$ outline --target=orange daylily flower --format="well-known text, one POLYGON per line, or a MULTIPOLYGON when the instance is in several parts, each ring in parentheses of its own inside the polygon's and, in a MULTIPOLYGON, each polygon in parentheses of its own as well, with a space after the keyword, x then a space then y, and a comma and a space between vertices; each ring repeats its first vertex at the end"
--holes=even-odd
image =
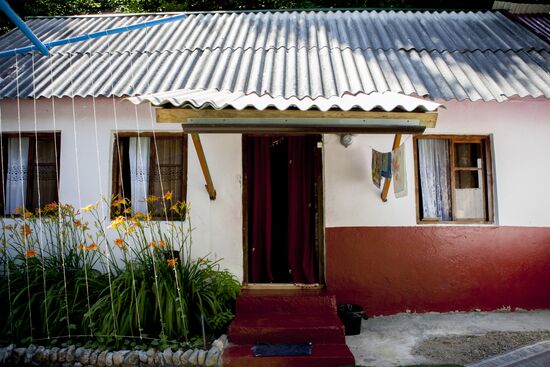
POLYGON ((172 200, 173 196, 173 193, 171 191, 167 191, 164 195, 164 197, 163 195, 164 200, 172 200))
POLYGON ((96 243, 94 242, 90 244, 91 245, 86 246, 86 250, 91 251, 96 250, 98 247, 96 243))
POLYGON ((77 250, 79 250, 79 251, 83 250, 84 246, 82 243, 77 246, 77 250))
POLYGON ((159 200, 159 197, 155 195, 150 195, 146 200, 146 201, 151 203, 156 202, 159 200))
POLYGON ((58 208, 58 204, 55 202, 53 202, 46 205, 45 205, 44 209, 47 211, 56 211, 58 208))
POLYGON ((167 259, 167 263, 170 267, 174 268, 177 264, 178 259, 176 258, 170 258, 172 259, 167 259))
POLYGON ((31 248, 32 249, 27 250, 25 254, 26 259, 27 258, 31 258, 36 256, 36 250, 31 248))
POLYGON ((158 245, 161 247, 166 247, 166 242, 162 240, 158 242, 158 245))
POLYGON ((155 242, 149 242, 148 245, 149 247, 153 248, 157 247, 157 243, 155 242))
POLYGON ((117 238, 116 240, 115 238, 114 244, 122 250, 125 250, 126 248, 126 246, 123 239, 117 238))
POLYGON ((32 230, 29 225, 25 224, 24 223, 21 227, 21 232, 22 236, 27 236, 31 234, 32 232, 32 230))

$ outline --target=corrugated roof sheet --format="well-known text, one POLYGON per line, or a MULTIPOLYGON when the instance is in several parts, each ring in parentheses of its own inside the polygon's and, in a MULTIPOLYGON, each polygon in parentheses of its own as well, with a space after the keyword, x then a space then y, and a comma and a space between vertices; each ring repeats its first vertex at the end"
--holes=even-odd
MULTIPOLYGON (((536 34, 545 41, 550 43, 550 13, 543 14, 510 14, 510 17, 529 29, 536 34)), ((548 5, 549 10, 550 9, 550 5, 548 5)))
POLYGON ((347 94, 341 97, 336 96, 328 98, 321 97, 314 99, 309 98, 299 99, 295 97, 288 98, 265 95, 261 96, 254 94, 247 95, 241 92, 190 90, 173 91, 133 97, 129 98, 130 101, 137 104, 145 102, 149 102, 155 106, 161 106, 167 104, 179 107, 183 106, 198 109, 209 107, 219 110, 229 107, 240 110, 250 107, 261 110, 271 107, 281 110, 286 110, 290 108, 297 108, 303 111, 313 109, 327 111, 334 108, 346 111, 353 109, 360 109, 366 111, 378 110, 391 111, 414 111, 429 112, 437 110, 441 105, 437 103, 413 97, 391 92, 380 93, 374 92, 369 94, 361 93, 353 95, 347 94))
MULTIPOLYGON (((511 96, 550 97, 550 46, 523 27, 497 12, 449 12, 337 11, 333 12, 263 12, 191 14, 184 20, 155 27, 54 48, 50 59, 35 54, 33 71, 33 58, 30 54, 17 57, 18 73, 15 56, 0 61, 0 97, 129 96, 179 90, 221 91, 289 98, 327 98, 386 91, 446 100, 504 100, 511 96)), ((170 15, 153 15, 32 18, 28 23, 42 41, 48 41, 145 21, 170 15)), ((29 45, 20 31, 13 31, 0 38, 0 50, 29 45)))

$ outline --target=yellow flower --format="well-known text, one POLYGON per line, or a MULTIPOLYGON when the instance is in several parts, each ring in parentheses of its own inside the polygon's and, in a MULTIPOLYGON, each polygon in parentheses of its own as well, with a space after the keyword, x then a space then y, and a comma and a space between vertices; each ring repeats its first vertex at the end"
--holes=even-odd
POLYGON ((131 225, 126 228, 126 232, 127 234, 131 233, 135 233, 136 231, 136 227, 135 225, 131 225))
POLYGON ((27 211, 23 213, 22 216, 25 219, 32 218, 33 214, 32 212, 28 211, 27 211))
POLYGON ((79 251, 83 250, 84 246, 82 243, 77 246, 77 250, 79 250, 79 251))
POLYGON ((157 202, 159 199, 159 197, 155 195, 150 195, 146 200, 147 202, 152 203, 157 202))
POLYGON ((27 250, 25 254, 26 259, 27 258, 31 258, 36 256, 36 250, 31 248, 32 249, 27 250))
POLYGON ((163 195, 164 200, 172 200, 173 196, 173 193, 171 191, 167 191, 164 195, 164 197, 163 195))
POLYGON ((23 210, 19 207, 16 207, 14 211, 15 211, 16 214, 20 214, 22 211, 23 210))
POLYGON ((170 258, 172 259, 167 259, 167 262, 168 266, 172 267, 173 269, 176 265, 178 260, 177 258, 170 258))
POLYGON ((97 245, 95 242, 91 243, 90 245, 86 246, 86 250, 91 251, 96 250, 98 246, 97 245))
POLYGON ((122 224, 124 224, 125 219, 123 216, 119 216, 113 220, 112 221, 110 226, 108 227, 115 229, 119 228, 122 224))
POLYGON ((94 207, 94 205, 92 204, 90 204, 80 209, 83 211, 86 212, 90 212, 94 207))
POLYGON ((124 205, 125 207, 127 204, 127 199, 123 198, 118 198, 120 199, 117 199, 112 202, 112 206, 115 207, 119 207, 124 205))

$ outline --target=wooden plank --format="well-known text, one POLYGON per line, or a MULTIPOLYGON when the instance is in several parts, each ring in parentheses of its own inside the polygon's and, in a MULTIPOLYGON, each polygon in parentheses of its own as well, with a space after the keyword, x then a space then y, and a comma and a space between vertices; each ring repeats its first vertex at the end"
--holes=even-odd
POLYGON ((206 182, 205 186, 211 200, 216 200, 216 193, 207 162, 200 138, 198 134, 191 134, 191 135, 203 174, 206 182))
MULTIPOLYGON (((387 197, 389 190, 391 179, 389 179, 385 178, 384 183, 383 189, 381 194, 381 198, 383 202, 387 202, 387 197)), ((398 148, 400 144, 401 140, 401 134, 396 134, 394 138, 394 139, 392 147, 392 151, 398 148)))
POLYGON ((437 112, 387 112, 383 111, 377 112, 329 110, 330 111, 309 110, 305 111, 295 110, 286 110, 268 109, 264 110, 248 109, 239 110, 231 109, 216 110, 214 109, 206 109, 196 110, 188 108, 158 108, 156 111, 156 119, 158 123, 185 123, 187 119, 198 118, 239 119, 247 118, 250 119, 275 118, 290 119, 303 118, 318 119, 322 118, 341 119, 351 118, 358 119, 418 119, 421 125, 430 128, 435 128, 437 119, 437 112))

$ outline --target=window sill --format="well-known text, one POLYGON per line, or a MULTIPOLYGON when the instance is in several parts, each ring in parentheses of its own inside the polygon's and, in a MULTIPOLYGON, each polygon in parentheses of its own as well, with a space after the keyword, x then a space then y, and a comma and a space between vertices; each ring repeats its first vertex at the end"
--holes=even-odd
POLYGON ((423 226, 427 226, 431 225, 436 226, 497 226, 498 224, 493 221, 482 221, 474 220, 452 221, 428 221, 418 220, 417 225, 423 226))

